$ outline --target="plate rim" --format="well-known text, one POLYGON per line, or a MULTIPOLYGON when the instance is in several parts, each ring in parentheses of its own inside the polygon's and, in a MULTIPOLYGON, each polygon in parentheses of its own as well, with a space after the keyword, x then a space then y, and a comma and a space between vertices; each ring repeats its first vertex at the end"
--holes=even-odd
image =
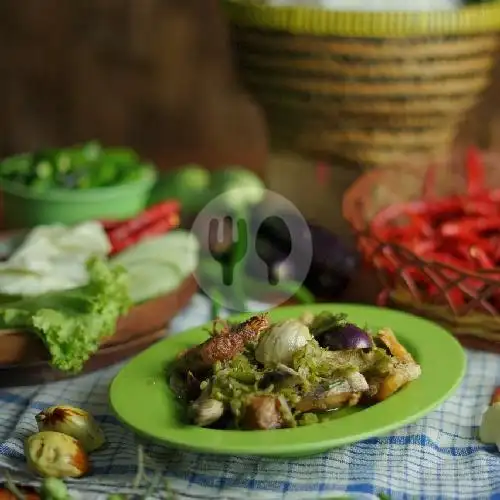
MULTIPOLYGON (((170 429, 173 436, 162 436, 146 431, 122 414, 123 410, 116 401, 120 381, 140 360, 170 344, 174 345, 188 341, 192 337, 209 337, 202 331, 211 324, 206 323, 170 336, 152 346, 133 358, 116 374, 110 385, 108 395, 109 404, 113 413, 120 422, 135 433, 161 445, 197 452, 221 455, 258 456, 296 456, 312 454, 368 439, 382 436, 416 421, 428 414, 439 406, 453 394, 462 382, 466 372, 467 362, 465 351, 456 338, 443 327, 426 319, 402 311, 363 304, 320 303, 316 304, 286 306, 269 309, 270 315, 297 317, 302 313, 309 310, 318 311, 332 309, 339 312, 343 310, 349 315, 365 311, 369 314, 392 316, 400 321, 405 320, 429 327, 441 336, 441 341, 447 343, 449 348, 454 349, 456 357, 454 361, 455 369, 449 385, 441 391, 438 397, 428 401, 418 410, 407 414, 402 417, 391 418, 381 414, 381 404, 388 410, 399 402, 404 392, 410 390, 412 385, 417 384, 418 380, 384 402, 344 417, 309 426, 286 429, 259 431, 234 431, 206 429, 182 424, 194 438, 188 440, 176 438, 175 434, 179 429, 166 426, 165 433, 170 429), (286 435, 298 437, 298 433, 309 434, 316 434, 322 430, 327 431, 333 426, 354 425, 369 412, 372 417, 375 413, 382 423, 357 432, 348 432, 345 436, 320 439, 311 437, 310 441, 301 440, 297 444, 291 436, 287 442, 286 435), (262 446, 260 439, 255 439, 255 444, 251 445, 238 443, 238 437, 250 436, 282 436, 277 442, 262 446), (232 439, 225 439, 222 448, 214 448, 214 441, 220 441, 224 437, 232 439)), ((227 319, 237 321, 258 313, 249 312, 231 316, 227 319)), ((169 390, 165 379, 161 384, 167 389, 165 396, 169 390)), ((411 337, 415 334, 406 332, 402 335, 411 337)), ((390 327, 390 317, 385 326, 390 327)), ((179 345, 173 354, 179 353, 179 345)), ((422 378, 425 373, 422 366, 422 378)))

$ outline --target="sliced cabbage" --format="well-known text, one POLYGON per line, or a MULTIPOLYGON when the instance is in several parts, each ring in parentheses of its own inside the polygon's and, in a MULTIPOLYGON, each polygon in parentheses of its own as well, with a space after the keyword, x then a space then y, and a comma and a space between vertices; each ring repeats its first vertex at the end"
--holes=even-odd
POLYGON ((112 264, 118 264, 124 267, 129 275, 130 296, 135 304, 143 302, 171 292, 180 286, 184 280, 196 270, 199 257, 199 243, 195 236, 187 231, 179 229, 165 235, 149 238, 117 255, 112 260, 112 264))

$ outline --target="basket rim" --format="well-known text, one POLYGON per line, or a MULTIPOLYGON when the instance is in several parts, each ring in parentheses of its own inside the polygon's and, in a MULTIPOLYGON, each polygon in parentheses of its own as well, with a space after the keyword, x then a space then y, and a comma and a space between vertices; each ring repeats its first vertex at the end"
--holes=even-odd
POLYGON ((314 7, 276 6, 263 5, 256 0, 222 0, 223 6, 233 24, 243 27, 285 32, 294 34, 350 36, 362 38, 399 38, 411 36, 467 35, 500 32, 500 2, 496 1, 486 5, 470 6, 451 11, 410 12, 406 11, 380 12, 362 12, 326 10, 314 7))

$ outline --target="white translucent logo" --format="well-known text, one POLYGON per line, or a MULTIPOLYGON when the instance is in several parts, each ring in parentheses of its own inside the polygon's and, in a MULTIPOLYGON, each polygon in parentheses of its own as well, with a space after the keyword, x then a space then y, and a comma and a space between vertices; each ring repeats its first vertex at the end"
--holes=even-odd
POLYGON ((193 223, 192 230, 198 238, 202 249, 201 262, 196 278, 200 288, 205 294, 225 308, 246 313, 249 300, 264 302, 274 305, 280 305, 294 296, 305 280, 309 271, 312 259, 312 246, 310 230, 306 221, 295 205, 281 195, 271 191, 265 191, 263 201, 250 210, 244 210, 242 200, 248 200, 253 193, 244 187, 233 189, 210 201, 200 212, 193 223))

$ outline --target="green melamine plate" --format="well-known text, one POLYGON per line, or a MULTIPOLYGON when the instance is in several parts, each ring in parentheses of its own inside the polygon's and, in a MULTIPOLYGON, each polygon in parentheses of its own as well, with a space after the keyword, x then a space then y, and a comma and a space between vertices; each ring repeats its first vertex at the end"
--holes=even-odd
MULTIPOLYGON (((166 445, 208 453, 239 455, 251 455, 292 457, 320 453, 339 446, 387 433, 419 419, 435 408, 453 393, 463 378, 466 364, 465 353, 453 336, 437 325, 426 320, 404 313, 387 309, 360 305, 330 304, 274 308, 270 313, 272 321, 298 317, 306 311, 317 312, 327 310, 336 313, 345 312, 351 322, 369 326, 373 331, 386 326, 392 328, 398 338, 414 356, 422 369, 422 376, 385 401, 371 407, 333 412, 330 420, 304 427, 264 431, 211 430, 186 424, 180 416, 179 403, 169 388, 164 374, 166 365, 173 361, 179 352, 204 341, 208 335, 201 326, 163 340, 134 358, 117 375, 110 388, 110 404, 120 421, 142 436, 166 445)), ((250 315, 246 314, 231 319, 242 320, 250 315)))

